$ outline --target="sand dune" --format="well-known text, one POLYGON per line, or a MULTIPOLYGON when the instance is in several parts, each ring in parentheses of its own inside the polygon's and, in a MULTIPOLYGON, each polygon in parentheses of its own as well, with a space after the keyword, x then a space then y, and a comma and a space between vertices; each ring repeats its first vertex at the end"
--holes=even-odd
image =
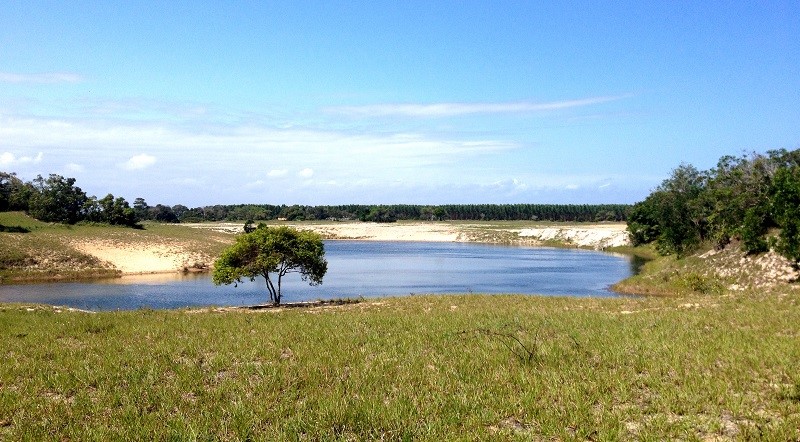
POLYGON ((108 263, 124 274, 171 273, 194 267, 198 263, 210 263, 213 258, 204 256, 188 249, 187 245, 146 244, 142 243, 132 244, 122 244, 106 241, 93 241, 89 240, 77 243, 72 246, 84 253, 92 255, 108 263))

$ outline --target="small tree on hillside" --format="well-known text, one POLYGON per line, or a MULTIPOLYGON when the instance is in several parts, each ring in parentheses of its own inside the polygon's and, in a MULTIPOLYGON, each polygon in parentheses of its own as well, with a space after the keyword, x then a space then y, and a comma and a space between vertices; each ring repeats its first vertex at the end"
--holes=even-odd
POLYGON ((320 285, 327 270, 327 262, 324 258, 324 248, 321 236, 313 232, 300 231, 287 227, 272 227, 262 226, 249 233, 239 235, 236 239, 236 243, 224 251, 215 264, 212 281, 217 285, 242 282, 242 278, 248 278, 252 281, 259 276, 265 277, 271 301, 276 305, 280 304, 282 295, 281 290, 282 277, 289 273, 300 273, 302 279, 312 285, 320 285), (274 283, 271 274, 277 274, 277 287, 274 283))

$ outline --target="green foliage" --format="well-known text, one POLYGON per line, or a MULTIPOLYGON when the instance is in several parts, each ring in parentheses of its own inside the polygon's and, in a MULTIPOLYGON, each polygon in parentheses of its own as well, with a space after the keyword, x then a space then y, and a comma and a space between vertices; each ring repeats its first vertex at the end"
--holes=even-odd
POLYGON ((52 174, 46 179, 40 175, 32 181, 34 190, 29 199, 29 212, 33 217, 42 221, 74 224, 83 218, 84 209, 88 199, 86 193, 76 186, 74 178, 66 178, 56 174, 52 174))
POLYGON ((178 218, 175 214, 171 207, 159 204, 154 207, 149 207, 148 212, 147 219, 167 223, 175 223, 180 222, 178 218))
POLYGON ((99 200, 94 197, 89 198, 85 206, 85 217, 86 221, 105 223, 113 225, 119 225, 132 227, 136 225, 137 220, 135 210, 129 206, 128 202, 124 198, 120 197, 115 198, 111 193, 99 200))
POLYGON ((394 211, 384 206, 372 207, 369 212, 361 216, 361 221, 384 223, 389 223, 397 221, 397 217, 394 211))
POLYGON ((658 221, 658 213, 656 213, 658 193, 652 193, 645 200, 634 205, 631 210, 628 217, 628 230, 631 241, 634 246, 638 246, 650 243, 658 239, 660 232, 658 221))
POLYGON ((723 288, 719 282, 714 278, 706 276, 696 272, 688 272, 688 273, 680 275, 678 283, 687 289, 693 292, 703 294, 718 294, 722 292, 723 288))
POLYGON ((674 254, 682 255, 692 250, 704 238, 704 208, 699 197, 704 189, 706 176, 690 165, 682 165, 674 170, 671 177, 663 182, 659 188, 644 201, 636 205, 632 211, 628 227, 635 245, 657 241, 657 249, 663 254, 674 254))
POLYGON ((796 262, 800 259, 800 192, 798 188, 800 170, 800 151, 775 150, 764 155, 756 154, 741 157, 725 156, 720 159, 716 168, 703 173, 691 166, 682 165, 652 193, 643 201, 634 205, 628 219, 628 228, 633 244, 638 245, 654 242, 659 253, 683 256, 695 249, 701 243, 710 239, 720 249, 732 240, 741 240, 742 249, 748 253, 760 253, 769 250, 768 231, 774 227, 781 228, 775 250, 796 262))
POLYGON ((271 301, 276 304, 281 304, 281 284, 283 276, 289 273, 299 273, 302 279, 312 285, 320 285, 327 270, 327 262, 324 258, 324 246, 321 238, 318 234, 308 231, 299 231, 285 226, 277 227, 260 226, 254 231, 240 235, 236 239, 236 243, 224 251, 215 264, 213 282, 218 285, 241 282, 243 277, 252 280, 260 276, 265 277, 271 301), (273 282, 270 273, 277 274, 277 287, 273 282))
POLYGON ((796 166, 791 168, 783 167, 778 170, 773 181, 772 202, 773 215, 781 228, 776 247, 777 251, 797 264, 800 260, 800 167, 796 166))
POLYGON ((147 219, 147 215, 149 206, 148 205, 144 198, 138 197, 134 200, 133 206, 134 212, 137 220, 141 221, 147 219))
POLYGON ((30 187, 26 185, 13 173, 0 172, 0 212, 9 211, 18 211, 27 209, 28 196, 30 192, 30 187))
POLYGON ((75 186, 76 178, 67 178, 53 173, 46 179, 40 175, 30 183, 24 183, 12 173, 0 172, 0 212, 11 211, 25 211, 40 221, 73 224, 83 221, 135 227, 137 219, 137 211, 129 206, 123 197, 115 198, 111 193, 99 200, 93 196, 89 197, 79 187, 75 186))
POLYGON ((740 229, 740 234, 744 251, 750 254, 762 253, 768 251, 769 247, 768 243, 764 236, 767 232, 767 227, 769 224, 769 211, 767 205, 767 201, 763 201, 762 203, 746 210, 743 223, 740 229))

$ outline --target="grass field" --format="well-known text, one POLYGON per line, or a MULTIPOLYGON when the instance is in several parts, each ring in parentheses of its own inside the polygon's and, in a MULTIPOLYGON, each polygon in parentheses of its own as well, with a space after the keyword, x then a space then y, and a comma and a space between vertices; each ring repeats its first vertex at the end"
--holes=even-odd
POLYGON ((516 296, 438 296, 380 300, 335 307, 253 311, 140 311, 90 314, 37 306, 4 305, 0 313, 0 440, 149 440, 153 439, 204 440, 704 440, 797 440, 800 436, 800 293, 796 291, 673 298, 572 299, 516 296))

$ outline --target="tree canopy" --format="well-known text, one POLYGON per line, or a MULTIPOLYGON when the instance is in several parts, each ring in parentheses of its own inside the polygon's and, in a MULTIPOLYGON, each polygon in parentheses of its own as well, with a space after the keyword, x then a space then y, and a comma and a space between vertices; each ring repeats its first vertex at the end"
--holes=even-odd
POLYGON ((238 283, 245 277, 252 281, 259 276, 264 277, 266 281, 270 299, 275 305, 279 305, 282 299, 281 286, 283 276, 289 273, 299 273, 302 279, 312 285, 320 285, 327 270, 327 262, 324 257, 324 245, 320 235, 309 231, 300 231, 285 226, 277 227, 260 226, 253 231, 237 236, 235 244, 226 249, 215 263, 213 281, 215 285, 238 283), (276 287, 271 274, 277 275, 276 287))
POLYGON ((628 217, 628 230, 635 245, 654 242, 660 253, 683 255, 691 252, 704 242, 710 242, 720 249, 733 240, 740 241, 743 250, 749 253, 766 252, 772 245, 774 250, 796 263, 800 262, 800 151, 775 150, 762 154, 744 155, 740 157, 725 156, 720 159, 716 168, 706 171, 699 171, 691 165, 681 165, 643 201, 634 205, 628 217), (777 236, 768 234, 773 227, 779 229, 777 236))

